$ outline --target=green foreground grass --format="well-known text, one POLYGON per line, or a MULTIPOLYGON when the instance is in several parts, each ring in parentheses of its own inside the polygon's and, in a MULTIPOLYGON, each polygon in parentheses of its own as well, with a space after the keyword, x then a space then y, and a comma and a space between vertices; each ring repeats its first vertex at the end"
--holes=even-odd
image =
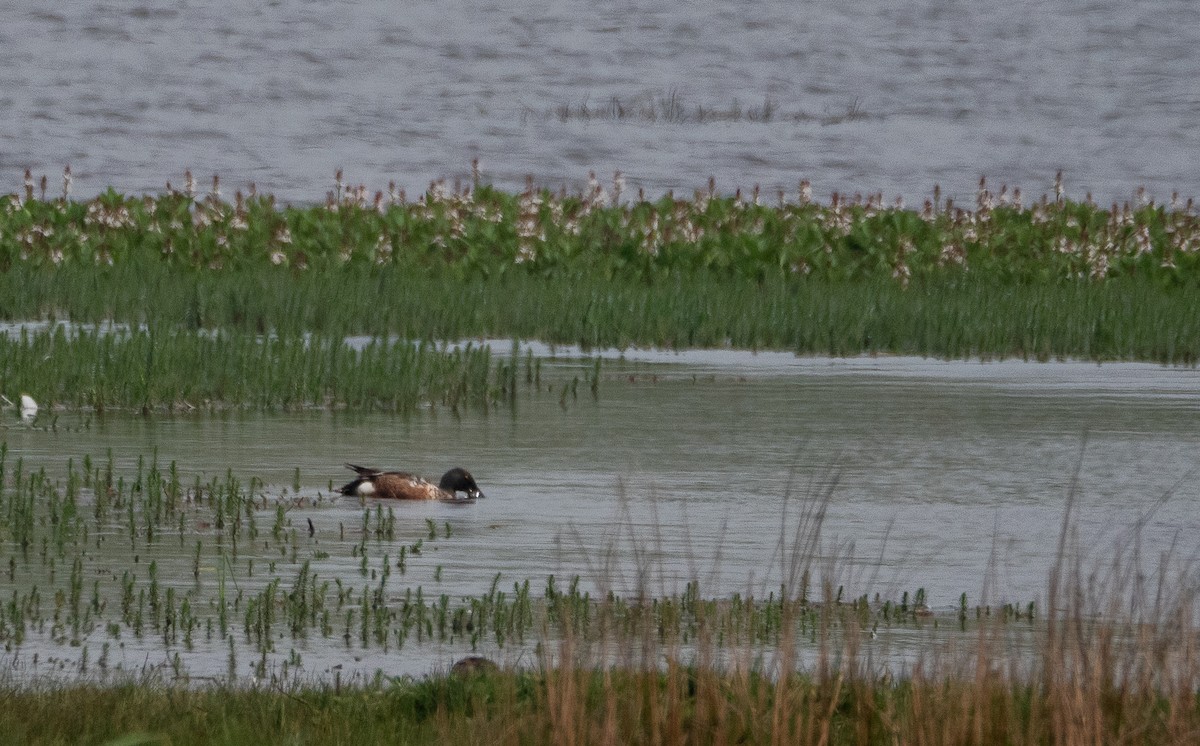
MULTIPOLYGON (((395 743, 714 743, 883 744, 1190 743, 1200 734, 1200 704, 1194 691, 1162 692, 1140 682, 1115 683, 1096 677, 1060 678, 1050 669, 1030 680, 1015 680, 1003 671, 981 671, 973 676, 953 677, 919 668, 903 680, 866 676, 834 665, 819 673, 769 677, 753 670, 721 669, 669 660, 658 670, 566 666, 432 677, 353 687, 314 686, 296 690, 219 688, 190 689, 148 685, 0 687, 0 731, 6 744, 133 743, 208 744, 290 743, 305 744, 395 743)), ((1086 665, 1070 673, 1088 674, 1086 665)))

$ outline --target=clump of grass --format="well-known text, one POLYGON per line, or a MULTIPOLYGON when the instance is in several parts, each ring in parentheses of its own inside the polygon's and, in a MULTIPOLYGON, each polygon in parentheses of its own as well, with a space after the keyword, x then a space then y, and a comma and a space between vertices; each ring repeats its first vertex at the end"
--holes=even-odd
POLYGON ((470 345, 452 348, 395 340, 373 340, 355 349, 337 337, 260 335, 235 329, 212 333, 164 328, 107 329, 58 326, 30 333, 24 331, 16 338, 0 334, 0 379, 30 392, 46 404, 103 412, 119 408, 147 413, 225 407, 292 410, 312 407, 347 408, 410 413, 423 406, 444 406, 454 410, 486 407, 513 401, 517 394, 515 379, 508 370, 514 364, 492 360, 489 348, 470 345))

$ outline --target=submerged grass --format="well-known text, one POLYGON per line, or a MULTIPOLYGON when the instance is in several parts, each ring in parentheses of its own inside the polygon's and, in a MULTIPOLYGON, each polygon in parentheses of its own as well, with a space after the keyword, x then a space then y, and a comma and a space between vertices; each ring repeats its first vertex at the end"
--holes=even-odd
POLYGON ((767 97, 758 105, 746 105, 736 99, 724 106, 691 105, 673 88, 664 94, 645 94, 623 99, 615 95, 598 104, 587 99, 575 104, 567 103, 542 111, 524 107, 521 112, 521 120, 545 121, 553 118, 561 122, 580 121, 626 121, 659 122, 673 124, 702 124, 720 122, 744 122, 767 123, 775 121, 816 122, 826 125, 877 118, 862 109, 860 100, 854 99, 841 111, 816 113, 803 110, 789 110, 767 97))

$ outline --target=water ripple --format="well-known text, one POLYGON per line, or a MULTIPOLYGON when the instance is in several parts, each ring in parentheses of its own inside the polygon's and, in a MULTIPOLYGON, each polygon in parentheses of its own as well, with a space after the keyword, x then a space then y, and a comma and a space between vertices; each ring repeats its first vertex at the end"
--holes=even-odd
POLYGON ((1176 23, 1193 9, 1183 0, 1141 5, 1105 0, 1068 8, 982 5, 962 0, 898 4, 864 0, 813 10, 774 0, 732 10, 720 5, 562 3, 552 8, 520 2, 492 8, 459 1, 407 9, 402 20, 381 0, 347 5, 318 3, 212 7, 196 3, 168 8, 68 5, 50 11, 10 9, 0 35, 5 161, 15 185, 24 164, 73 165, 80 194, 112 185, 128 192, 175 177, 181 165, 239 184, 250 179, 288 201, 320 200, 339 165, 357 182, 381 186, 392 178, 411 191, 435 179, 466 175, 472 156, 481 156, 486 177, 507 188, 521 188, 527 173, 552 186, 580 187, 590 171, 624 170, 631 191, 701 188, 712 174, 724 190, 760 184, 769 194, 810 178, 818 194, 880 190, 919 201, 939 181, 946 196, 968 201, 980 175, 1021 188, 1033 198, 1050 189, 1056 169, 1065 169, 1071 195, 1091 192, 1102 202, 1127 199, 1143 184, 1157 197, 1200 194, 1200 131, 1191 124, 1198 110, 1200 24, 1176 23), (687 111, 723 112, 772 100, 778 115, 764 120, 712 121, 639 117, 574 119, 543 115, 584 102, 631 101, 673 93, 687 111), (264 167, 250 169, 236 152, 190 144, 187 132, 196 113, 259 156, 264 167), (112 112, 137 112, 125 122, 95 122, 93 96, 112 112), (178 151, 168 159, 144 156, 147 137, 178 151), (431 133, 415 142, 392 134, 396 122, 431 133), (358 118, 349 132, 338 119, 343 111, 358 118), (326 146, 321 158, 302 153, 315 142, 326 146), (33 120, 56 124, 52 131, 24 124, 33 120), (843 116, 852 105, 862 117, 843 116))

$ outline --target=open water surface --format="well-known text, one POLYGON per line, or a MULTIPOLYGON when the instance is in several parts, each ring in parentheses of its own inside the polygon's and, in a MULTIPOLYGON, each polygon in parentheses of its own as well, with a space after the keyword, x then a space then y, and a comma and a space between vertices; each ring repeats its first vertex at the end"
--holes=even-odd
POLYGON ((412 193, 435 179, 467 176, 472 158, 481 158, 485 180, 518 189, 528 174, 545 186, 580 186, 594 169, 604 181, 616 169, 652 193, 702 188, 712 175, 723 192, 760 183, 768 196, 783 188, 793 200, 799 179, 812 179, 816 194, 879 190, 918 202, 939 182, 947 195, 970 199, 980 175, 1023 188, 1029 199, 1050 190, 1056 169, 1064 169, 1072 197, 1091 190, 1100 201, 1128 199, 1141 184, 1160 200, 1200 194, 1200 29, 1190 0, 982 3, 966 0, 717 3, 617 2, 397 3, 294 0, 236 3, 115 3, 75 0, 47 5, 4 0, 0 13, 0 190, 19 189, 21 169, 50 174, 53 194, 64 164, 72 164, 77 193, 157 191, 190 167, 202 181, 219 172, 228 191, 252 182, 288 201, 320 201, 340 166, 349 181, 382 190, 392 178, 412 193))
MULTIPOLYGON (((500 590, 527 579, 538 596, 552 572, 562 587, 574 574, 593 592, 676 594, 695 578, 706 597, 740 593, 764 597, 784 583, 806 535, 795 534, 805 511, 827 499, 819 551, 809 557, 814 576, 845 586, 847 596, 878 593, 887 600, 924 587, 931 607, 949 613, 965 591, 971 603, 1044 603, 1069 497, 1073 494, 1072 523, 1085 569, 1106 570, 1114 552, 1140 550, 1147 578, 1155 578, 1166 555, 1171 576, 1200 552, 1200 371, 1143 364, 941 362, 907 358, 818 359, 732 352, 630 353, 606 365, 599 398, 560 399, 559 388, 523 396, 516 408, 460 416, 436 410, 409 418, 363 413, 231 414, 141 418, 114 414, 77 430, 64 414, 56 431, 5 422, 9 459, 62 476, 67 458, 103 459, 108 448, 128 479, 140 455, 177 463, 184 483, 233 475, 261 478, 268 501, 292 498, 297 467, 301 494, 318 504, 290 510, 288 519, 301 530, 301 560, 318 548, 329 554, 312 568, 320 577, 362 584, 352 550, 363 521, 359 500, 330 497, 330 489, 349 480, 343 461, 437 475, 454 464, 470 468, 488 497, 470 505, 394 503, 398 534, 392 546, 372 548, 372 558, 427 536, 426 518, 452 527, 388 582, 394 596, 419 583, 429 597, 482 595, 501 573, 500 590), (306 518, 315 526, 315 538, 303 539, 306 518)), ((354 653, 362 670, 423 672, 462 653, 432 646, 383 657, 354 653)), ((310 640, 306 671, 321 676, 352 658, 337 640, 310 640)), ((194 673, 223 673, 227 650, 221 645, 190 665, 194 673)), ((179 548, 180 587, 191 587, 191 535, 179 548)), ((298 568, 277 556, 276 573, 288 587, 298 568)), ((106 548, 117 568, 128 564, 127 549, 106 548)), ((247 588, 269 582, 265 557, 247 588)), ((275 514, 271 506, 257 520, 264 532, 275 514)))

